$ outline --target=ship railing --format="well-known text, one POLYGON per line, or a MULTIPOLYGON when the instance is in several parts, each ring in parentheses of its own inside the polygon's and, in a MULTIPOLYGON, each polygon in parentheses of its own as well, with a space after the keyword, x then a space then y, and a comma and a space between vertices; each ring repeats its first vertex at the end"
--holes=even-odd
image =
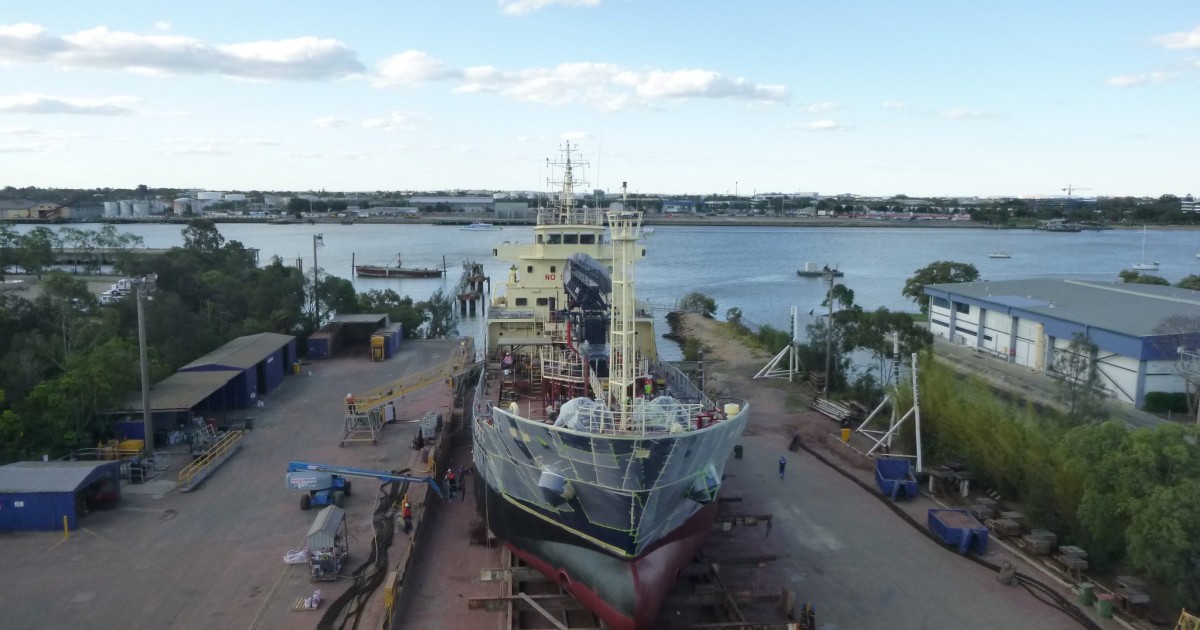
POLYGON ((581 208, 544 207, 537 213, 537 225, 584 225, 605 226, 605 211, 595 208, 581 208))
MULTIPOLYGON (((682 413, 686 413, 689 420, 687 424, 679 424, 668 422, 655 422, 648 425, 640 418, 631 412, 623 418, 620 413, 609 410, 590 410, 585 421, 587 428, 581 430, 566 428, 583 434, 617 436, 663 436, 700 430, 721 422, 727 419, 722 410, 706 409, 700 404, 682 404, 679 408, 682 413)), ((519 420, 538 422, 519 413, 514 413, 506 406, 499 406, 489 411, 488 418, 498 413, 519 420)))

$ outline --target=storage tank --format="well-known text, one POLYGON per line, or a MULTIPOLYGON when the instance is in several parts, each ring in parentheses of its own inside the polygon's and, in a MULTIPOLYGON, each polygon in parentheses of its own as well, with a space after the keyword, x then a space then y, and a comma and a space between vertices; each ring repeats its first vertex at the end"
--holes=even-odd
POLYGON ((119 202, 120 206, 120 217, 129 217, 133 216, 133 210, 132 201, 128 200, 123 200, 119 202))
POLYGON ((150 213, 150 203, 143 201, 136 201, 132 203, 133 216, 138 217, 148 217, 150 213))
POLYGON ((228 194, 224 194, 223 201, 246 201, 246 195, 241 193, 230 193, 228 194))
POLYGON ((223 199, 225 193, 213 191, 205 191, 197 193, 197 199, 204 201, 219 201, 223 199))
POLYGON ((114 218, 120 216, 120 207, 118 202, 112 201, 103 202, 104 209, 103 216, 106 218, 114 218))
POLYGON ((155 200, 150 202, 150 214, 155 215, 161 215, 166 211, 168 207, 166 202, 159 200, 155 200))
POLYGON ((180 198, 176 198, 173 202, 173 210, 176 215, 181 216, 185 214, 191 206, 191 199, 187 197, 180 198))

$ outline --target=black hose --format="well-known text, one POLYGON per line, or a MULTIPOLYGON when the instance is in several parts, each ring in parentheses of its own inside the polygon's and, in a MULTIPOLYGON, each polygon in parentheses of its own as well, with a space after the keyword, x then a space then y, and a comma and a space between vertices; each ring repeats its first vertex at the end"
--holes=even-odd
MULTIPOLYGON (((1093 621, 1073 602, 1048 585, 1026 574, 1015 572, 1014 578, 1018 584, 1024 588, 1038 600, 1060 611, 1089 630, 1103 630, 1093 621)), ((936 535, 908 514, 888 498, 879 493, 871 486, 845 470, 809 447, 800 440, 792 442, 816 459, 856 484, 889 507, 896 515, 936 543, 939 548, 951 551, 936 535)), ((967 559, 998 573, 1002 567, 976 556, 964 555, 967 559)))

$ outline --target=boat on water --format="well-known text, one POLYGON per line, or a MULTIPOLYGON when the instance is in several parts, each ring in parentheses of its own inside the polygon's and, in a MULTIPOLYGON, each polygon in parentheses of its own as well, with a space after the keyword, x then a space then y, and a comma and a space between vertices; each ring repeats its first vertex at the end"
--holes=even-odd
POLYGON ((1008 259, 1012 257, 1009 253, 1002 251, 994 251, 989 254, 989 258, 998 259, 1008 259))
POLYGON ((1132 265, 1132 269, 1138 271, 1154 271, 1159 270, 1160 264, 1156 261, 1147 261, 1145 253, 1146 239, 1146 226, 1143 226, 1142 250, 1141 261, 1132 265))
POLYGON ((724 466, 745 426, 749 408, 744 400, 710 399, 689 375, 657 357, 652 310, 635 299, 634 263, 645 256, 639 211, 577 207, 570 144, 554 165, 563 170, 558 202, 539 209, 532 242, 499 244, 494 255, 512 263, 505 281, 494 288, 489 310, 483 375, 473 407, 472 435, 477 509, 492 533, 526 563, 543 573, 616 630, 652 628, 677 576, 712 531, 724 466))
POLYGON ((401 256, 397 255, 396 264, 392 266, 354 265, 355 274, 359 277, 378 278, 431 278, 440 277, 444 274, 445 270, 441 268, 403 268, 401 256))
POLYGON ((801 277, 825 277, 827 274, 833 277, 843 277, 845 273, 835 268, 831 268, 827 265, 822 266, 814 262, 806 262, 804 268, 797 271, 797 275, 801 277))
POLYGON ((490 223, 475 222, 459 228, 461 231, 497 231, 502 229, 500 227, 490 223))

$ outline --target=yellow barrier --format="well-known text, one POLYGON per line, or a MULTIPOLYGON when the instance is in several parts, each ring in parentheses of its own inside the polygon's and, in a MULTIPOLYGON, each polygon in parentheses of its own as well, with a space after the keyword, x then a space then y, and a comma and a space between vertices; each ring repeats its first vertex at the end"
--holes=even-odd
POLYGON ((178 480, 181 487, 189 487, 193 479, 202 472, 215 460, 223 456, 233 449, 243 436, 244 432, 235 430, 228 433, 211 448, 179 472, 178 480))

